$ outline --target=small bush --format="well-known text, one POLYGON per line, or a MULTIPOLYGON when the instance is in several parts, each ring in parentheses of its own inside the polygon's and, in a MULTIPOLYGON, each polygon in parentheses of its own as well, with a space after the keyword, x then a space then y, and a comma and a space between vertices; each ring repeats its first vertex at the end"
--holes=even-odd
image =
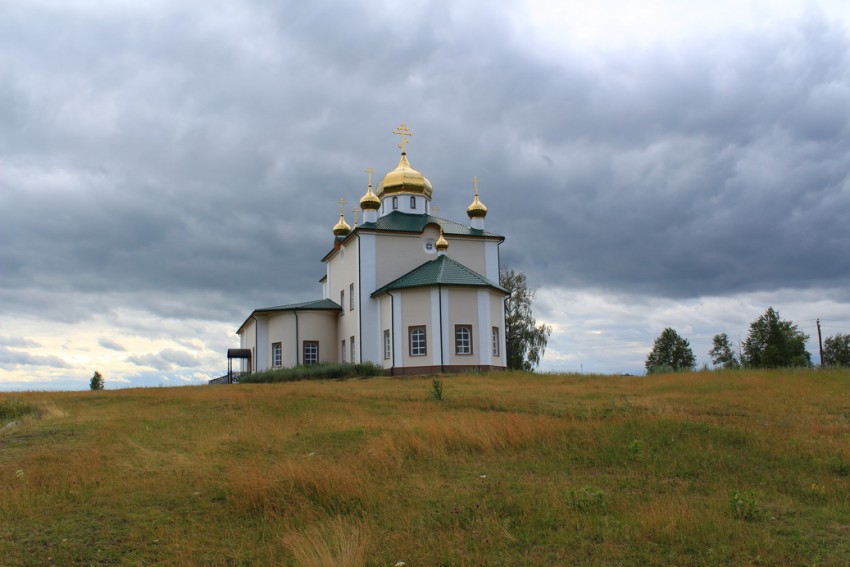
POLYGON ((40 415, 41 411, 37 406, 15 399, 0 400, 0 424, 4 424, 28 415, 40 415))
POLYGON ((841 476, 850 476, 850 465, 839 457, 835 456, 830 460, 830 467, 833 472, 841 476))
POLYGON ((585 486, 577 490, 570 489, 568 495, 568 503, 569 507, 577 511, 586 513, 599 512, 606 512, 608 503, 607 500, 607 495, 604 490, 589 486, 585 486))
POLYGON ((750 521, 755 519, 758 513, 758 507, 755 493, 751 490, 745 494, 737 490, 731 490, 729 496, 729 503, 734 516, 741 520, 750 521))
POLYGON ((355 364, 330 364, 304 365, 291 368, 272 370, 240 376, 240 383, 274 383, 307 380, 332 380, 349 378, 378 376, 383 374, 383 368, 373 363, 368 362, 355 364))
POLYGON ((443 401, 443 384, 441 380, 434 378, 432 384, 431 397, 436 401, 443 401))

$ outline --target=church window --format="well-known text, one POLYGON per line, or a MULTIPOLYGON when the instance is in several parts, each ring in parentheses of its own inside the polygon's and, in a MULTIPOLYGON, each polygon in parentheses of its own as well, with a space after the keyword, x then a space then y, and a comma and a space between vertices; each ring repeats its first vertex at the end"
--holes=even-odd
POLYGON ((424 356, 427 354, 426 335, 424 326, 409 327, 410 345, 410 356, 424 356))
POLYGON ((387 328, 383 333, 384 347, 384 359, 390 359, 391 355, 391 339, 390 332, 387 328))
POLYGON ((345 296, 345 292, 344 290, 340 290, 340 305, 343 309, 342 313, 340 314, 344 315, 345 296))
POLYGON ((435 251, 435 242, 434 240, 429 238, 425 241, 424 246, 424 250, 429 254, 433 254, 435 251))
POLYGON ((352 282, 349 287, 349 310, 353 310, 354 308, 354 285, 352 282))
POLYGON ((303 346, 303 365, 313 365, 318 364, 319 358, 319 341, 304 341, 303 346))
POLYGON ((393 210, 397 210, 398 208, 398 198, 397 196, 393 196, 392 199, 392 206, 393 210))
POLYGON ((272 365, 275 367, 282 367, 282 342, 276 342, 272 344, 272 365))
POLYGON ((413 210, 417 209, 416 208, 416 198, 413 196, 411 196, 410 199, 410 208, 413 210))
POLYGON ((499 338, 499 327, 492 327, 492 356, 499 356, 499 347, 500 343, 499 338))
POLYGON ((342 364, 347 362, 346 357, 347 350, 346 347, 346 341, 342 339, 341 344, 341 360, 342 364))
POLYGON ((456 325, 455 329, 456 339, 456 354, 461 355, 468 355, 472 354, 472 328, 468 325, 456 325))
POLYGON ((351 336, 350 339, 350 361, 353 363, 357 362, 356 361, 355 337, 351 336))

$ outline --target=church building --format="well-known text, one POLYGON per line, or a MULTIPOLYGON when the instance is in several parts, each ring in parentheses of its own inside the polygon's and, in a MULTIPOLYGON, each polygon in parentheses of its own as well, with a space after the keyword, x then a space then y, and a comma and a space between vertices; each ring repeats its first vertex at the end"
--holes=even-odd
POLYGON ((307 302, 255 309, 238 329, 240 343, 239 356, 247 359, 247 371, 259 371, 310 364, 371 362, 383 367, 387 375, 505 369, 505 302, 508 292, 499 285, 499 247, 505 237, 484 230, 487 209, 478 197, 478 181, 474 178, 474 197, 467 210, 468 224, 442 219, 432 204, 433 188, 429 180, 409 164, 406 147, 413 133, 403 124, 393 132, 401 136, 401 156, 397 166, 384 177, 373 191, 370 167, 368 188, 358 203, 363 215, 362 224, 348 225, 343 209, 333 231, 333 245, 323 259, 322 298, 307 302))

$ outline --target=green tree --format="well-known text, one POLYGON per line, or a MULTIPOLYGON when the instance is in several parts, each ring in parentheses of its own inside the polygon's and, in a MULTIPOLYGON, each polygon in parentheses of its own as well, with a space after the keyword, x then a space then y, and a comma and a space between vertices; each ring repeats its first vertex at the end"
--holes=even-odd
POLYGON ((90 390, 104 390, 104 380, 101 374, 96 370, 90 381, 90 390))
POLYGON ((811 356, 805 347, 805 343, 809 336, 798 329, 797 325, 790 321, 783 321, 778 312, 769 306, 765 312, 750 324, 749 334, 743 345, 742 362, 746 367, 759 368, 767 368, 811 366, 811 356))
POLYGON ((850 334, 844 334, 840 333, 826 338, 823 347, 823 355, 822 366, 850 366, 850 334))
POLYGON ((552 330, 551 326, 543 324, 537 325, 532 313, 531 304, 537 290, 528 288, 526 276, 522 273, 511 270, 502 270, 500 274, 500 285, 511 293, 505 303, 505 332, 507 364, 508 368, 531 371, 541 362, 552 330))
POLYGON ((740 363, 733 349, 727 333, 721 333, 713 337, 713 347, 708 353, 711 357, 713 365, 719 365, 725 369, 729 369, 740 368, 740 363))
POLYGON ((666 371, 692 371, 696 364, 696 359, 690 347, 688 340, 682 337, 673 329, 668 327, 657 337, 645 363, 647 374, 659 373, 666 371))

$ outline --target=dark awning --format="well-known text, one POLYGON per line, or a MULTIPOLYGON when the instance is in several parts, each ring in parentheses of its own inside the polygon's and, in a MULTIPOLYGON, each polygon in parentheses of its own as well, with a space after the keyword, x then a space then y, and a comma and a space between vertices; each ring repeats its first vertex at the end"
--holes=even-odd
POLYGON ((227 359, 251 359, 251 349, 228 349, 227 354, 227 359))

